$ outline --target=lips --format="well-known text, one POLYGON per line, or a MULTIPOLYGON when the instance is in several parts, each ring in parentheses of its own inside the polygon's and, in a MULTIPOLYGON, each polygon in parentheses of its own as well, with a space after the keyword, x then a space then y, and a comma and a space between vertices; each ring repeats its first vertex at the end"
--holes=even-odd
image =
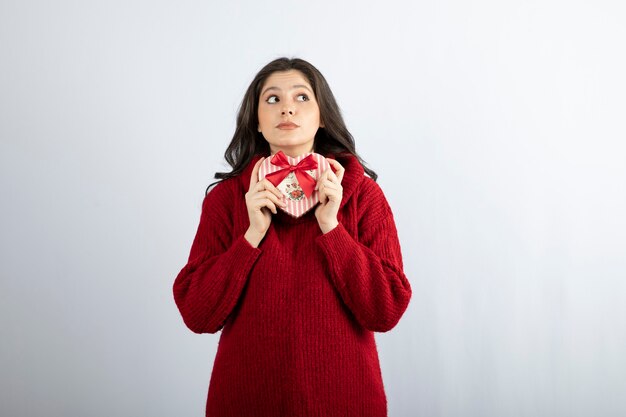
POLYGON ((300 126, 292 122, 282 122, 277 125, 277 128, 282 129, 294 129, 300 126))

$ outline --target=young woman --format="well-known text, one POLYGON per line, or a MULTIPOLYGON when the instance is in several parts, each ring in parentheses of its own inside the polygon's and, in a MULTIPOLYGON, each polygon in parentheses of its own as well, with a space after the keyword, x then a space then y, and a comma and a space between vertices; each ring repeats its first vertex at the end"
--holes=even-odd
POLYGON ((173 284, 174 298, 186 325, 195 333, 213 333, 222 330, 211 376, 205 414, 212 417, 299 416, 387 416, 387 403, 373 332, 385 332, 396 326, 411 299, 411 287, 405 275, 393 214, 372 170, 364 167, 326 80, 314 66, 304 60, 279 58, 263 67, 249 86, 238 113, 236 131, 224 157, 233 168, 231 173, 216 173, 215 178, 223 180, 206 194, 198 227, 188 260, 173 284), (268 179, 258 180, 259 165, 281 151, 292 158, 313 152, 323 155, 331 166, 316 180, 320 203, 298 219, 284 212, 285 197, 268 179))

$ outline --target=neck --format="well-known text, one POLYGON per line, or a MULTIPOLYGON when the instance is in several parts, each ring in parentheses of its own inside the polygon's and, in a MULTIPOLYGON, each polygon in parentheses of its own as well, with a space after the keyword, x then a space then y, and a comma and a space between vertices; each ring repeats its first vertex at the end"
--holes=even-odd
POLYGON ((298 156, 309 153, 314 152, 314 148, 312 146, 311 148, 305 147, 283 148, 279 148, 271 147, 271 154, 272 156, 278 152, 281 151, 286 155, 292 158, 298 157, 298 156))

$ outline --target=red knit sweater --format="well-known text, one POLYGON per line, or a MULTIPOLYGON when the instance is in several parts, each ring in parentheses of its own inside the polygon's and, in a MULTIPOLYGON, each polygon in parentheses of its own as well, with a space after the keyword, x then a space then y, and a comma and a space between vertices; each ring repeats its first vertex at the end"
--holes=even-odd
POLYGON ((365 174, 356 157, 339 155, 335 158, 344 166, 343 196, 338 215, 339 225, 326 234, 322 233, 312 209, 299 219, 293 218, 279 209, 258 249, 251 246, 243 236, 249 225, 245 197, 257 155, 241 175, 222 181, 211 190, 204 200, 199 224, 188 261, 176 278, 173 287, 174 298, 186 325, 195 333, 213 333, 222 330, 209 385, 205 416, 222 417, 332 417, 337 416, 382 417, 387 415, 387 404, 373 332, 386 332, 395 326, 407 308, 411 295, 410 285, 403 271, 402 257, 392 212, 379 185, 365 174))

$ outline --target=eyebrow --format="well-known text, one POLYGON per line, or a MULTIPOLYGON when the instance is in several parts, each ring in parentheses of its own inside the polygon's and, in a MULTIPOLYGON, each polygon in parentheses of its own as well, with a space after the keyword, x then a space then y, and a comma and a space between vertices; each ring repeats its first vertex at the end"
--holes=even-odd
MULTIPOLYGON (((269 87, 264 90, 261 95, 264 95, 267 91, 274 90, 283 91, 279 88, 274 86, 270 87, 269 87)), ((305 85, 299 84, 297 85, 293 85, 291 89, 301 88, 305 88, 306 89, 312 93, 312 91, 305 85)))

